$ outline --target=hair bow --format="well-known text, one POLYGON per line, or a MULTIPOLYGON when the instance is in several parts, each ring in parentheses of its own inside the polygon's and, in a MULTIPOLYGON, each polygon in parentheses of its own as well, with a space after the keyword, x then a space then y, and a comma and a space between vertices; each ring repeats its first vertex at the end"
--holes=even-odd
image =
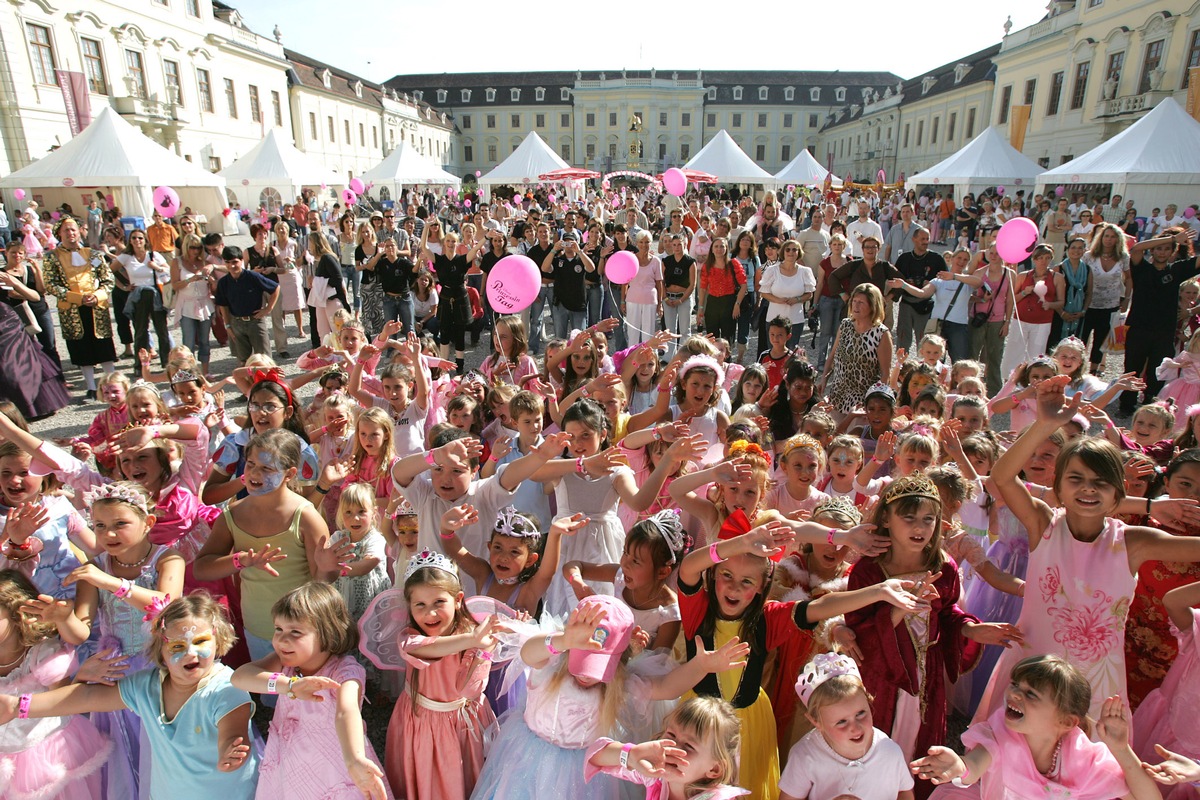
POLYGON ((269 369, 252 369, 249 374, 255 383, 271 382, 280 386, 284 391, 290 406, 296 407, 296 403, 291 389, 284 379, 282 371, 278 367, 274 367, 269 369))

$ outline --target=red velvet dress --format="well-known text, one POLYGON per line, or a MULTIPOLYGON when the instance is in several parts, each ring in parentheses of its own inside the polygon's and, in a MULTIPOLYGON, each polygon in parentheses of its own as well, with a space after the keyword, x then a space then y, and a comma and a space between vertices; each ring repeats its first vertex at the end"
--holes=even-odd
MULTIPOLYGON (((896 718, 898 693, 901 689, 917 697, 922 707, 921 723, 913 753, 922 754, 931 746, 944 744, 947 730, 947 675, 952 682, 975 666, 982 652, 979 645, 964 638, 961 632, 964 623, 980 621, 959 608, 955 602, 961 592, 956 564, 949 557, 934 582, 938 595, 933 601, 929 616, 923 686, 920 677, 916 650, 904 623, 894 627, 891 618, 893 606, 880 602, 846 615, 846 622, 855 631, 860 649, 868 657, 860 667, 865 688, 874 698, 872 710, 874 726, 891 735, 896 718)), ((888 577, 875 559, 861 559, 851 570, 848 585, 850 591, 880 583, 888 577)), ((917 780, 915 790, 917 798, 928 797, 934 786, 927 781, 917 780)))

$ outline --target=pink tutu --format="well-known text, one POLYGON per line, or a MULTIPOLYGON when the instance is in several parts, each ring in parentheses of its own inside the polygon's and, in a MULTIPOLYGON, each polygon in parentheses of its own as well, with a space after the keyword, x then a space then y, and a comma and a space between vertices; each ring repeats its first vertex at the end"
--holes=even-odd
POLYGON ((101 768, 106 762, 112 750, 111 742, 101 735, 89 720, 76 716, 61 730, 47 737, 30 749, 19 753, 0 754, 0 796, 8 800, 93 800, 102 796, 101 768))

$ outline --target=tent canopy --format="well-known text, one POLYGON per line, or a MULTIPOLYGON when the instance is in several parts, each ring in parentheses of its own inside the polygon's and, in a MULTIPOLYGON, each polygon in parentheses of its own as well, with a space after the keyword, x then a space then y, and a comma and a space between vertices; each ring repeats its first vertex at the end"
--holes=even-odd
POLYGON ((1032 188, 1043 168, 1008 143, 1000 132, 990 126, 961 149, 941 162, 908 178, 905 183, 907 189, 930 185, 952 188, 958 200, 968 192, 975 193, 996 186, 1032 188))
MULTIPOLYGON (((803 148, 797 156, 775 175, 776 180, 782 184, 791 184, 809 186, 822 186, 826 176, 830 174, 828 169, 820 164, 807 149, 803 148)), ((843 181, 836 176, 832 176, 832 183, 833 187, 842 187, 843 181)))
POLYGON ((283 203, 290 202, 299 195, 302 187, 336 186, 343 185, 347 182, 307 154, 300 151, 274 128, 259 143, 218 174, 226 179, 244 209, 257 209, 266 190, 273 190, 283 203))
POLYGON ((178 156, 143 134, 110 107, 104 107, 87 128, 57 149, 31 164, 0 179, 0 188, 23 188, 43 196, 43 205, 56 206, 66 202, 77 208, 86 193, 94 196, 96 188, 114 195, 115 202, 126 216, 150 217, 153 209, 153 189, 158 186, 169 186, 177 191, 182 206, 190 206, 196 213, 205 215, 215 231, 226 207, 225 180, 178 156))
POLYGON ((373 183, 377 186, 390 186, 393 198, 397 198, 403 185, 418 185, 461 186, 461 179, 443 169, 437 164, 419 153, 408 141, 404 140, 386 157, 378 164, 361 175, 360 179, 365 183, 373 183))
POLYGON ((538 182, 538 176, 547 173, 569 167, 536 132, 530 131, 513 153, 489 172, 479 178, 479 184, 483 186, 504 185, 518 185, 538 182))
POLYGON ((759 166, 743 151, 723 128, 691 159, 687 162, 684 168, 697 170, 717 176, 722 183, 775 185, 779 182, 775 177, 759 166))
POLYGON ((1135 193, 1141 205, 1189 204, 1195 200, 1194 186, 1200 179, 1200 125, 1173 98, 1167 98, 1124 131, 1080 156, 1054 169, 1041 173, 1037 182, 1042 185, 1093 183, 1113 184, 1113 192, 1129 197, 1135 193))

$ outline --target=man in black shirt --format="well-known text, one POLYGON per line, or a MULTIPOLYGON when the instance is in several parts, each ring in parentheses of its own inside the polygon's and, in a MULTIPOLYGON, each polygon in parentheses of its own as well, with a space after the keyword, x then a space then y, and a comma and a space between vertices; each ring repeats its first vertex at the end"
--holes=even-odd
MULTIPOLYGON (((929 251, 930 234, 924 227, 916 225, 912 233, 912 250, 901 254, 894 264, 905 281, 916 288, 922 288, 941 271, 947 270, 946 262, 941 255, 929 251)), ((910 350, 913 343, 919 343, 934 305, 934 300, 917 298, 907 292, 901 292, 899 298, 899 310, 897 315, 896 348, 910 350)))
POLYGON ((563 240, 557 243, 543 261, 542 268, 543 275, 552 275, 554 303, 553 316, 556 336, 563 339, 568 338, 572 330, 582 330, 587 327, 585 273, 595 272, 595 264, 579 247, 579 237, 573 230, 565 234, 563 240))
MULTIPOLYGON (((1185 229, 1171 228, 1167 235, 1137 243, 1130 250, 1130 267, 1133 291, 1128 312, 1125 357, 1125 372, 1134 372, 1145 381, 1144 402, 1153 402, 1164 384, 1156 375, 1158 365, 1175 355, 1174 340, 1178 315, 1171 312, 1178 307, 1179 290, 1182 283, 1199 273, 1196 257, 1176 258, 1185 250, 1184 246, 1195 234, 1185 229), (1144 256, 1148 249, 1150 254, 1149 260, 1144 256)), ((1122 414, 1132 414, 1138 401, 1137 391, 1125 391, 1121 394, 1119 407, 1122 414)))
POLYGON ((536 225, 536 243, 528 248, 526 254, 542 272, 542 286, 537 297, 530 307, 529 351, 532 355, 540 352, 543 335, 543 320, 545 307, 549 305, 554 315, 554 289, 555 283, 553 277, 544 267, 547 257, 555 252, 555 248, 550 236, 550 225, 539 221, 536 225))

